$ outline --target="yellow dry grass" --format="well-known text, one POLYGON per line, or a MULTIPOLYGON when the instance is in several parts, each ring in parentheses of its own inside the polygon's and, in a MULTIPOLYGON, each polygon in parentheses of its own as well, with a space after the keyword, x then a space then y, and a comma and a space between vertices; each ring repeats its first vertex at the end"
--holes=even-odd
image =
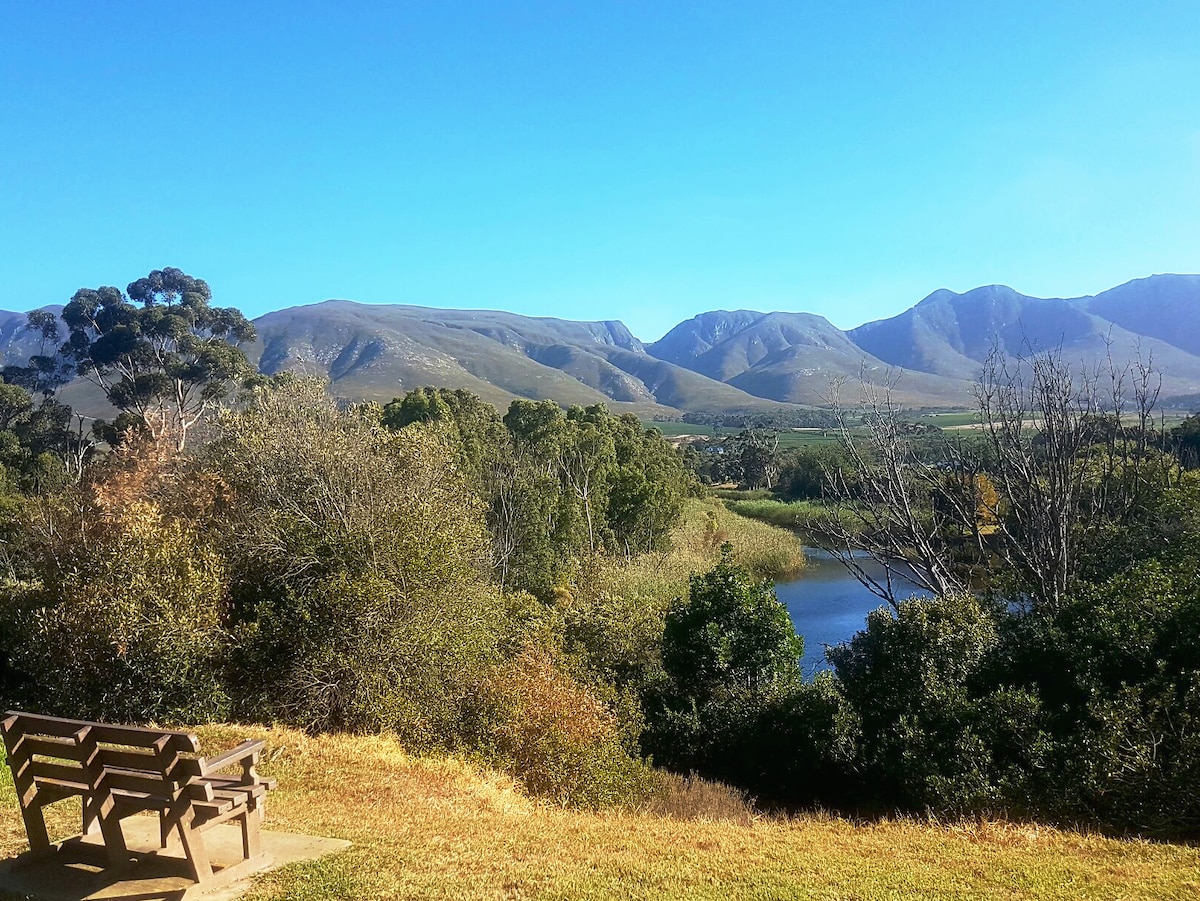
POLYGON ((712 567, 723 542, 728 541, 733 545, 735 560, 756 576, 782 580, 797 575, 806 567, 801 542, 792 531, 732 513, 718 498, 689 499, 682 518, 672 537, 674 545, 671 555, 676 566, 691 572, 702 572, 712 567))
MULTIPOLYGON (((269 750, 262 769, 281 780, 268 805, 268 828, 348 838, 355 847, 338 856, 259 877, 248 901, 314 901, 318 899, 969 899, 1192 899, 1200 896, 1200 851, 1186 846, 1115 840, 1035 826, 986 822, 942 825, 909 820, 859 824, 823 815, 784 821, 731 814, 729 819, 678 819, 636 812, 581 813, 528 800, 508 778, 456 759, 411 757, 390 737, 309 736, 281 728, 208 727, 200 730, 203 746, 215 749, 247 736, 266 738, 269 750)), ((0 781, 0 851, 11 855, 24 844, 10 784, 0 781)), ((67 831, 76 823, 70 811, 56 817, 55 827, 67 831)))

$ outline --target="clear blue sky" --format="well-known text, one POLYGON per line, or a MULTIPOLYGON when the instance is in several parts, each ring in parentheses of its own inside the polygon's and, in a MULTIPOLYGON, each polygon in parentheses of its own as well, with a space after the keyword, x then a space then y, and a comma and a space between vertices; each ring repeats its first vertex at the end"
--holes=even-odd
POLYGON ((63 303, 80 287, 127 283, 155 268, 174 265, 211 282, 215 302, 253 314, 334 297, 370 302, 506 309, 532 315, 621 319, 646 340, 702 310, 743 308, 816 311, 843 328, 899 313, 933 290, 1003 283, 1035 295, 1083 295, 1156 272, 1200 272, 1200 3, 1186 2, 735 2, 317 3, 0 1, 0 309, 63 303))

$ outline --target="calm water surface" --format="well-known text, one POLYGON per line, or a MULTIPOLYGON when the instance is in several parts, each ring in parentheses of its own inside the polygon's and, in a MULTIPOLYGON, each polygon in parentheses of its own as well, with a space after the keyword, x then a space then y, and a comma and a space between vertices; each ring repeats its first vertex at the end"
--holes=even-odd
MULTIPOLYGON (((824 658, 824 646, 844 642, 864 628, 867 614, 885 603, 864 587, 828 552, 812 548, 804 548, 808 564, 803 576, 793 581, 775 583, 777 597, 787 608, 797 631, 805 640, 805 654, 802 663, 805 674, 810 677, 818 670, 830 669, 824 658)), ((906 598, 921 592, 914 584, 906 581, 906 587, 899 592, 897 597, 906 598)), ((864 568, 882 578, 882 568, 864 559, 864 568)))

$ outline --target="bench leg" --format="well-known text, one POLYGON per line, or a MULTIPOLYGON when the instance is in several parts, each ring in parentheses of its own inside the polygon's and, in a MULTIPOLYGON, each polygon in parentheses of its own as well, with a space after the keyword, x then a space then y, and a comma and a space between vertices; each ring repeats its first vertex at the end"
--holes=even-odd
POLYGON ((256 811, 249 808, 239 817, 242 835, 243 856, 245 860, 252 860, 260 856, 262 852, 259 828, 259 818, 256 811))
POLYGON ((51 848, 42 808, 38 800, 38 790, 30 771, 31 765, 27 763, 19 767, 12 767, 13 780, 32 855, 46 854, 51 848))
POLYGON ((98 822, 109 861, 113 866, 120 866, 129 863, 129 855, 120 824, 120 818, 115 808, 115 804, 110 794, 94 800, 91 809, 91 817, 98 822))
POLYGON ((213 871, 207 849, 200 832, 180 819, 177 826, 181 841, 191 868, 193 877, 197 883, 203 883, 212 879, 213 871))
POLYGON ((21 811, 30 847, 31 854, 35 855, 44 854, 51 850, 51 845, 45 823, 44 815, 41 806, 33 805, 29 807, 22 806, 21 811))
POLYGON ((87 798, 81 798, 82 818, 82 826, 81 831, 83 835, 87 835, 94 834, 100 831, 100 822, 87 798))

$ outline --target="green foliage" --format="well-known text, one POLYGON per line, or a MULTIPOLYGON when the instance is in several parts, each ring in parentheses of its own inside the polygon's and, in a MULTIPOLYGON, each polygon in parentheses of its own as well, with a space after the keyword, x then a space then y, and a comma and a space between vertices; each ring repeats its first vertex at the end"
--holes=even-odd
POLYGON ((821 536, 827 532, 832 521, 836 522, 839 528, 852 535, 862 524, 853 513, 851 505, 820 504, 809 501, 798 501, 786 502, 770 499, 727 500, 726 505, 733 513, 766 522, 778 527, 801 533, 807 536, 821 536))
POLYGON ((644 430, 633 416, 614 417, 601 405, 571 408, 564 413, 552 404, 515 401, 504 420, 519 454, 524 454, 559 479, 560 491, 574 502, 582 525, 579 537, 587 551, 618 550, 628 555, 656 550, 665 546, 672 526, 678 520, 689 483, 680 455, 654 430, 644 430))
POLYGON ((1168 436, 1170 443, 1182 465, 1190 469, 1200 468, 1200 414, 1194 414, 1171 430, 1168 436))
POLYGON ((836 495, 839 485, 847 485, 852 496, 857 494, 856 477, 852 462, 842 447, 836 444, 814 444, 788 450, 781 458, 778 491, 781 498, 788 500, 817 500, 836 495))
POLYGON ((386 426, 393 429, 399 429, 416 422, 430 423, 450 418, 451 408, 444 396, 450 393, 447 389, 442 389, 423 387, 410 392, 402 398, 398 398, 384 406, 382 422, 386 426))
MULTIPOLYGON (((92 457, 92 443, 77 429, 72 429, 72 412, 70 407, 52 398, 44 397, 35 402, 26 389, 15 384, 0 382, 0 464, 4 469, 6 479, 13 488, 27 494, 51 491, 64 486, 71 479, 80 477, 83 464, 92 457)), ((10 375, 13 367, 5 367, 5 372, 10 375)))
POLYGON ((483 671, 494 661, 506 630, 504 605, 497 594, 482 585, 487 546, 479 506, 454 462, 454 453, 438 425, 414 424, 393 432, 359 411, 340 411, 320 384, 299 382, 261 392, 249 410, 224 418, 221 436, 208 453, 231 491, 226 528, 234 608, 242 648, 235 671, 246 714, 265 709, 287 721, 311 729, 395 730, 415 745, 453 744, 462 739, 462 708, 483 671))
POLYGON ((1001 802, 996 747, 1005 742, 1012 747, 1038 738, 1022 733, 1020 742, 1002 734, 1010 729, 1023 730, 1022 722, 1002 713, 1037 703, 1030 698, 1007 695, 990 699, 978 687, 981 673, 1000 642, 995 613, 972 596, 904 600, 894 609, 882 608, 869 615, 866 629, 845 644, 827 651, 848 700, 862 723, 860 760, 878 803, 963 811, 1001 802))
POLYGON ((650 704, 648 728, 642 745, 656 760, 680 772, 694 771, 758 790, 774 782, 774 791, 781 793, 798 787, 780 782, 779 761, 763 753, 779 733, 780 723, 805 691, 798 666, 804 647, 768 581, 755 579, 732 559, 732 546, 724 545, 720 562, 708 572, 691 576, 687 598, 677 598, 665 615, 661 650, 666 681, 650 704))
POLYGON ((852 802, 858 798, 861 782, 854 771, 859 722, 833 679, 824 675, 812 683, 779 684, 757 693, 735 692, 688 704, 668 704, 655 711, 642 743, 656 762, 678 773, 694 772, 741 787, 766 804, 810 805, 852 802))
POLYGON ((420 422, 442 425, 472 489, 484 500, 494 563, 501 586, 530 591, 547 600, 566 578, 579 557, 616 550, 628 556, 664 548, 690 484, 680 456, 655 430, 645 430, 632 416, 614 417, 602 405, 564 410, 552 402, 514 401, 503 420, 486 404, 466 391, 422 387, 383 407, 382 422, 392 430, 420 422))
POLYGON ((789 684, 799 680, 798 660, 803 654, 803 640, 796 634, 785 607, 776 599, 771 583, 752 579, 746 571, 732 561, 732 545, 722 548, 722 561, 707 574, 692 576, 688 598, 678 598, 666 615, 663 637, 663 661, 678 696, 699 701, 730 693, 754 693, 782 683, 789 684))
POLYGON ((229 715, 229 699, 217 674, 226 637, 223 628, 225 575, 221 558, 190 522, 166 516, 152 503, 137 502, 127 506, 100 531, 73 547, 40 547, 41 555, 25 581, 6 584, 0 605, 4 625, 1 654, 8 660, 2 682, 7 704, 64 715, 130 721, 206 722, 229 715))
POLYGON ((1029 785, 1030 802, 1064 817, 1099 821, 1144 833, 1195 832, 1200 826, 1200 745, 1195 738, 1200 721, 1200 588, 1193 551, 1192 559, 1144 561, 1100 583, 1079 585, 1060 610, 1051 615, 1029 615, 1016 621, 1006 639, 1002 676, 1038 697, 1045 711, 1045 727, 1054 739, 1053 754, 1029 785))
POLYGON ((315 731, 394 731, 410 748, 461 747, 472 732, 472 713, 484 674, 499 659, 501 638, 506 634, 505 607, 498 595, 484 586, 459 586, 453 591, 407 588, 372 573, 353 576, 343 572, 314 585, 263 602, 253 622, 241 628, 236 692, 244 716, 273 718, 315 731))
POLYGON ((238 345, 255 339, 254 328, 237 309, 210 307, 211 291, 207 283, 173 268, 154 271, 128 285, 128 299, 117 288, 79 289, 61 313, 70 335, 59 351, 79 375, 94 382, 117 409, 130 413, 156 438, 167 436, 182 450, 189 431, 209 409, 251 376, 252 370, 238 345))

